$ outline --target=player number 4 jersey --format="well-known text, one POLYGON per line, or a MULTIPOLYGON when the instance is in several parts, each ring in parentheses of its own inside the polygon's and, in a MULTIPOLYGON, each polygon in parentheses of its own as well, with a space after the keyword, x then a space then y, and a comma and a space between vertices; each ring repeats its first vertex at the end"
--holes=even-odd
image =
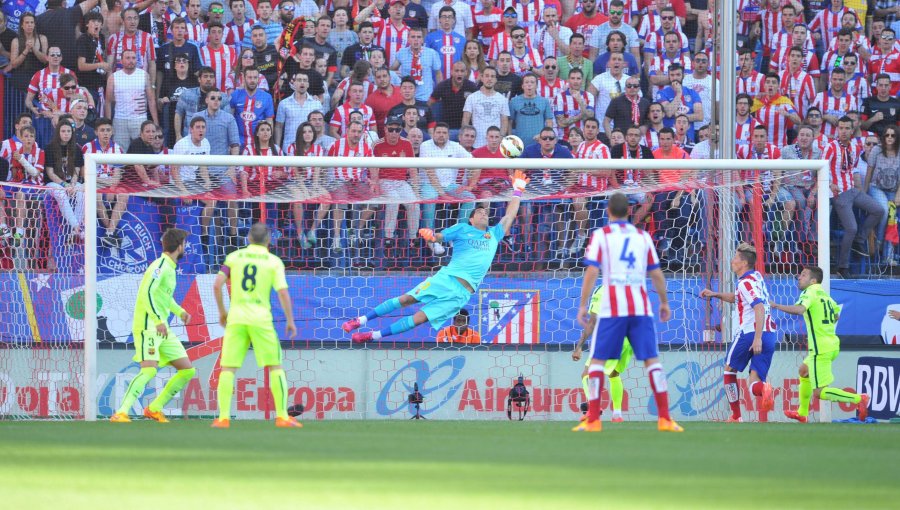
POLYGON ((769 293, 762 275, 757 271, 749 271, 740 277, 735 292, 735 311, 740 333, 755 333, 755 314, 753 307, 758 304, 763 304, 765 312, 763 332, 772 332, 776 331, 776 325, 771 316, 769 293))
POLYGON ((647 272, 659 268, 659 259, 651 238, 648 233, 624 221, 611 223, 593 233, 585 255, 585 264, 599 266, 604 280, 604 285, 600 290, 601 303, 596 315, 600 318, 635 316, 652 316, 653 314, 646 288, 647 272))

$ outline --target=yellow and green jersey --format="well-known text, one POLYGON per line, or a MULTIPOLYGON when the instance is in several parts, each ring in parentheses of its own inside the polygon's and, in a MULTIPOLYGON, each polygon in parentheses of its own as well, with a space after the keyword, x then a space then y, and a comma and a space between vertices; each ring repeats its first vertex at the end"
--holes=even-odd
POLYGON ((800 295, 796 304, 801 305, 807 309, 804 315, 808 336, 808 347, 810 352, 814 354, 821 354, 840 350, 840 340, 836 332, 837 319, 842 307, 832 299, 820 284, 813 284, 806 288, 800 295))
POLYGON ((602 292, 603 286, 601 285, 596 288, 591 297, 589 308, 589 313, 592 313, 596 315, 600 313, 599 312, 602 300, 602 292))
POLYGON ((273 318, 270 299, 272 290, 279 291, 288 287, 283 262, 276 256, 270 253, 265 246, 251 245, 228 254, 220 273, 230 279, 230 309, 228 315, 228 323, 271 327, 273 318))
POLYGON ((145 272, 141 281, 135 306, 133 318, 133 330, 140 331, 154 328, 159 324, 167 324, 170 312, 180 316, 184 310, 174 301, 174 293, 176 285, 176 264, 170 257, 163 255, 152 263, 145 272))

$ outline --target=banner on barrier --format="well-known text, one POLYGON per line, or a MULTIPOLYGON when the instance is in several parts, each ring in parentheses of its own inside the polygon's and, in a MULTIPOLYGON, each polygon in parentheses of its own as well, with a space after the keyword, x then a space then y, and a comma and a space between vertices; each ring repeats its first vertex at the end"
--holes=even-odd
POLYGON ((867 356, 859 358, 857 368, 857 386, 860 390, 870 396, 870 416, 879 419, 889 419, 898 417, 900 410, 900 359, 892 357, 873 357, 867 356))

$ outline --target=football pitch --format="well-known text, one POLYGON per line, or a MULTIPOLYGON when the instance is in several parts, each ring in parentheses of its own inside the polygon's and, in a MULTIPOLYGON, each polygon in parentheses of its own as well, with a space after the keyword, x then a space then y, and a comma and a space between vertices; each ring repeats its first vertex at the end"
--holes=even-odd
POLYGON ((403 509, 407 508, 452 509, 709 508, 894 508, 900 495, 896 478, 900 428, 890 425, 685 423, 685 434, 657 433, 654 423, 605 424, 602 434, 571 433, 572 423, 553 422, 355 421, 308 421, 301 430, 276 430, 271 422, 233 421, 230 430, 211 430, 207 420, 177 420, 168 424, 140 421, 129 424, 68 422, 0 422, 0 500, 4 509, 144 509, 189 508, 205 510, 267 508, 403 509))

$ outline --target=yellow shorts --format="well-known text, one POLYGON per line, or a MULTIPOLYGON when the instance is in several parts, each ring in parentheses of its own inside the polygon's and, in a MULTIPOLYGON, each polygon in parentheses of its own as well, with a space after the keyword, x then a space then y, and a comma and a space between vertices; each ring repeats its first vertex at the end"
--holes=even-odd
POLYGON ((162 337, 157 333, 155 328, 142 331, 133 331, 134 345, 136 353, 133 358, 134 362, 153 361, 158 362, 159 367, 163 367, 178 359, 188 357, 183 345, 176 335, 172 334, 171 329, 168 329, 168 336, 162 337))
POLYGON ((276 332, 273 326, 264 327, 241 324, 234 324, 228 323, 226 327, 223 342, 221 366, 232 368, 241 367, 246 356, 248 349, 252 345, 258 367, 281 365, 282 361, 282 349, 276 332))
MULTIPOLYGON (((634 353, 631 345, 627 338, 623 342, 622 352, 619 359, 615 359, 607 360, 604 366, 604 370, 607 376, 615 370, 618 374, 622 374, 627 368, 634 355, 634 353)), ((592 360, 588 353, 584 366, 589 367, 592 360)))
POLYGON ((821 388, 830 385, 834 380, 832 369, 832 363, 837 357, 840 351, 836 350, 831 352, 816 354, 811 353, 805 358, 803 362, 807 367, 809 371, 809 378, 813 388, 821 388))

